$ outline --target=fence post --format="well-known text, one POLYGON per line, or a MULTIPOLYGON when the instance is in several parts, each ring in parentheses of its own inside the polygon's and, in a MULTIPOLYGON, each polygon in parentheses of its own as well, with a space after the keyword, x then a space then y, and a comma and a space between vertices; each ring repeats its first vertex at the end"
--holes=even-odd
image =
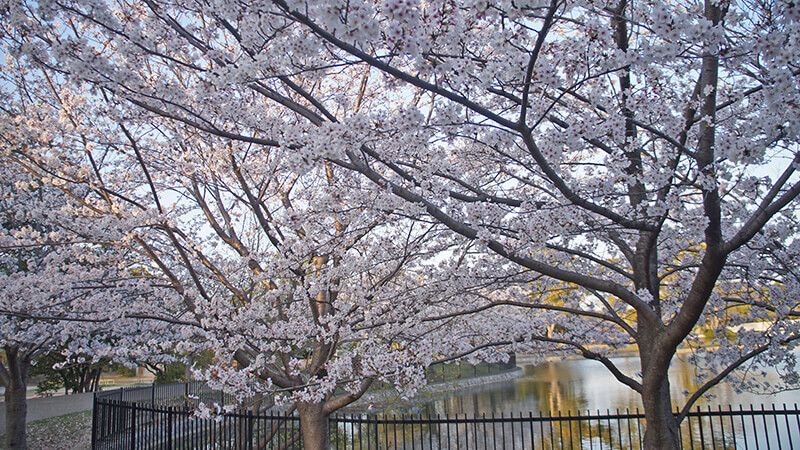
MULTIPOLYGON (((378 417, 376 415, 375 420, 375 435, 376 449, 380 450, 380 433, 378 417)), ((384 429, 385 431, 388 427, 385 423, 384 425, 384 429)), ((387 444, 386 445, 388 449, 388 438, 387 440, 387 444)))
POLYGON ((131 449, 135 449, 136 447, 136 414, 135 405, 131 405, 133 406, 130 406, 131 416, 131 449))
POLYGON ((168 444, 167 448, 173 448, 173 407, 169 406, 167 409, 167 422, 168 428, 167 430, 168 436, 167 440, 168 444))
POLYGON ((97 396, 96 391, 93 395, 92 416, 92 425, 91 444, 91 448, 94 449, 96 448, 96 439, 97 425, 98 411, 97 396))

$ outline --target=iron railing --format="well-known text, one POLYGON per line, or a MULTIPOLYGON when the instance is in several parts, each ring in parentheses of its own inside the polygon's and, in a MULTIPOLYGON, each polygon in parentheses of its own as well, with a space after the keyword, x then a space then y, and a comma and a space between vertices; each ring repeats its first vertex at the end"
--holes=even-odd
POLYGON ((94 395, 96 400, 105 401, 115 401, 139 405, 164 406, 171 406, 189 408, 194 408, 201 402, 207 404, 230 404, 235 401, 233 396, 212 389, 203 382, 184 382, 186 383, 153 384, 129 387, 107 391, 98 392, 94 395))
MULTIPOLYGON (((354 415, 338 414, 330 418, 331 447, 338 449, 510 449, 641 449, 645 424, 644 415, 639 412, 607 412, 588 414, 505 414, 474 417, 443 417, 354 415)), ((200 383, 189 383, 113 391, 96 394, 93 413, 92 448, 100 449, 301 449, 300 420, 296 416, 277 413, 227 412, 204 418, 193 412, 193 402, 204 396, 206 401, 221 397, 200 383)), ((800 449, 800 411, 796 405, 780 407, 696 409, 680 425, 680 439, 685 449, 800 449)))

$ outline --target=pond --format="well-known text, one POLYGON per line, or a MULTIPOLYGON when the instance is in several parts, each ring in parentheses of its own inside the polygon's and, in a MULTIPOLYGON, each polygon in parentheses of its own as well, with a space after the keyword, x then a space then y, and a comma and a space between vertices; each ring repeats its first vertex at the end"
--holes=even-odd
MULTIPOLYGON (((424 395, 410 400, 392 399, 370 409, 372 413, 381 412, 392 414, 419 414, 426 416, 464 414, 471 415, 508 413, 549 412, 556 413, 579 412, 634 411, 642 408, 640 399, 634 391, 619 382, 598 362, 580 359, 522 366, 525 374, 517 379, 489 384, 467 389, 424 395)), ((786 391, 775 393, 736 392, 733 386, 727 383, 722 383, 709 391, 710 397, 699 400, 696 406, 713 408, 743 405, 747 408, 751 405, 792 405, 800 402, 800 391, 786 391)), ((697 386, 692 382, 696 370, 683 358, 676 358, 670 369, 671 386, 674 405, 683 404, 684 397, 682 392, 687 389, 693 391, 697 386)), ((625 373, 635 373, 639 365, 638 356, 613 358, 614 363, 625 373)), ((777 372, 773 369, 767 369, 768 379, 777 380, 777 372)))

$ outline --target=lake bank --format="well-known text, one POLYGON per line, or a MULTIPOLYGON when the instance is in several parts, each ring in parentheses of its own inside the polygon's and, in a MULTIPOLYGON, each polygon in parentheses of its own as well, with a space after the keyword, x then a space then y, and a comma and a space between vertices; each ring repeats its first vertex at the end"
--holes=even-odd
MULTIPOLYGON (((617 381, 601 363, 580 358, 545 362, 535 365, 525 365, 526 359, 518 356, 517 361, 524 371, 524 375, 513 379, 490 384, 470 386, 444 392, 427 391, 426 396, 420 396, 383 407, 386 403, 374 404, 371 413, 408 414, 419 414, 430 417, 460 414, 474 415, 508 413, 587 411, 619 411, 642 409, 640 397, 635 391, 617 381)), ((800 391, 785 391, 773 393, 759 392, 737 392, 737 387, 729 383, 722 383, 709 391, 709 395, 699 400, 697 406, 712 408, 743 405, 775 405, 800 403, 800 391)), ((693 391, 698 387, 694 380, 696 368, 688 363, 684 358, 677 358, 670 369, 670 375, 673 406, 682 406, 685 399, 684 390, 693 391)), ((634 374, 640 369, 638 355, 633 354, 612 359, 623 372, 634 374)), ((774 383, 779 379, 775 368, 765 368, 769 380, 774 383)))

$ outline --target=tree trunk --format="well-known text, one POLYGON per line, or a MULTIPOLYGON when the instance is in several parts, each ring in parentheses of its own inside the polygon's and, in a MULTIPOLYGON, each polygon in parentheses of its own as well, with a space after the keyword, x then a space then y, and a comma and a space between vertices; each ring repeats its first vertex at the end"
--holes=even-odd
POLYGON ((668 376, 664 376, 662 381, 652 386, 644 384, 641 396, 645 412, 646 428, 643 449, 676 450, 681 448, 678 431, 678 423, 672 411, 670 388, 668 376))
POLYGON ((323 404, 311 403, 298 403, 297 410, 299 414, 301 426, 301 433, 303 441, 303 448, 306 450, 329 450, 331 447, 329 425, 329 416, 324 410, 323 404))
POLYGON ((30 360, 24 356, 20 358, 17 347, 6 346, 5 351, 7 359, 7 382, 4 396, 6 412, 6 426, 5 449, 26 450, 26 438, 25 433, 27 413, 27 406, 26 401, 28 374, 30 366, 30 360))
POLYGON ((646 425, 643 448, 658 450, 676 450, 681 448, 678 430, 678 423, 672 412, 671 396, 668 370, 675 352, 664 349, 660 344, 658 326, 640 318, 638 342, 642 373, 642 382, 641 397, 645 413, 646 425))
POLYGON ((102 373, 102 369, 97 369, 93 375, 93 379, 90 388, 90 392, 99 392, 99 384, 102 373))
POLYGON ((25 430, 27 412, 26 397, 26 386, 21 387, 16 383, 12 383, 12 385, 6 388, 5 394, 6 424, 5 449, 26 449, 25 430))

